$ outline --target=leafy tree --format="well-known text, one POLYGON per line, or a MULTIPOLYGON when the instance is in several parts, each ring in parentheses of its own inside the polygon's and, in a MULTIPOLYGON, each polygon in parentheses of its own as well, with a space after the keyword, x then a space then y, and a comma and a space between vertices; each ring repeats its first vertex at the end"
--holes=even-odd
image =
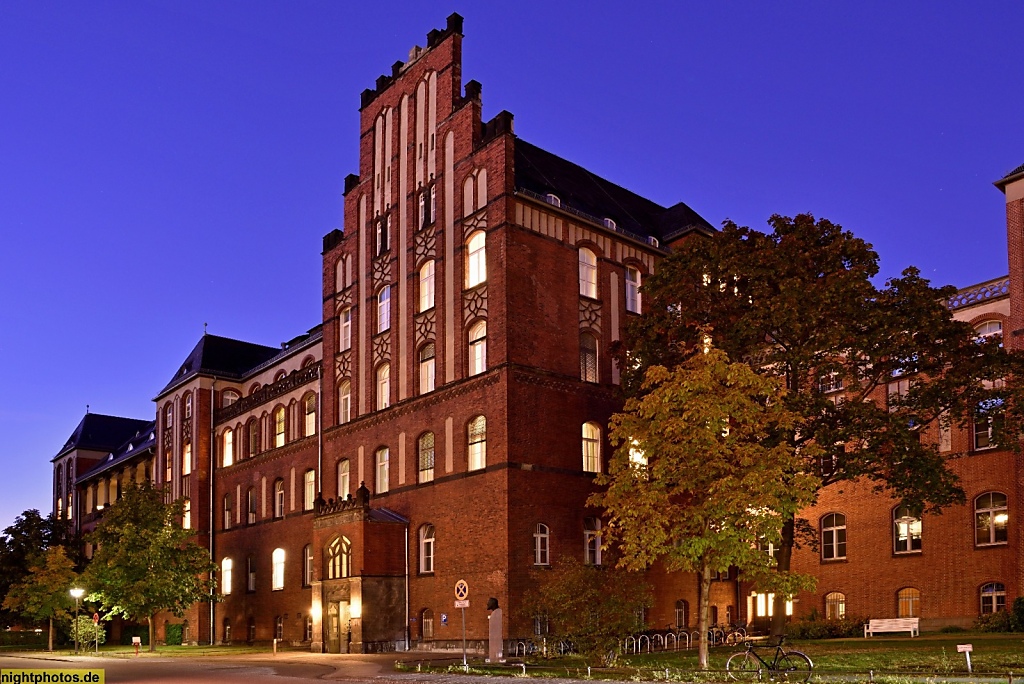
POLYGON ((785 391, 778 379, 757 374, 744 363, 730 363, 725 353, 709 346, 671 370, 659 365, 647 368, 639 396, 628 399, 622 412, 611 417, 609 439, 616 448, 607 474, 598 480, 609 488, 591 497, 590 504, 605 507, 609 515, 610 540, 622 553, 619 564, 638 571, 661 559, 670 570, 696 572, 700 583, 698 620, 700 668, 708 668, 709 602, 712 574, 737 566, 746 579, 754 579, 764 589, 786 597, 811 584, 811 578, 771 572, 774 561, 762 546, 779 542, 782 521, 810 503, 820 482, 816 475, 802 471, 802 462, 817 450, 812 446, 800 455, 786 437, 798 428, 798 418, 782 401, 785 391))
POLYGON ((89 599, 99 601, 107 614, 118 614, 132 620, 146 620, 149 628, 149 649, 155 651, 155 615, 165 609, 181 618, 194 602, 209 600, 213 584, 210 574, 216 569, 207 550, 197 544, 190 531, 183 529, 179 523, 183 510, 182 500, 165 505, 162 492, 146 482, 141 485, 131 483, 123 490, 122 497, 105 511, 103 519, 88 539, 98 547, 86 573, 86 583, 93 590, 89 599))
POLYGON ((28 576, 18 583, 11 586, 3 602, 5 608, 17 612, 33 622, 48 621, 48 650, 53 651, 54 635, 54 621, 67 619, 69 615, 69 607, 75 605, 69 593, 78 576, 74 570, 73 562, 68 558, 63 547, 55 546, 48 549, 31 568, 28 576))
MULTIPOLYGON (((72 535, 70 525, 65 521, 59 520, 52 515, 44 518, 38 510, 31 509, 23 512, 0 536, 0 597, 5 597, 13 585, 21 583, 28 576, 32 566, 39 564, 41 555, 50 547, 63 546, 68 556, 80 570, 81 558, 77 541, 72 535)), ((4 608, 0 613, 0 621, 5 627, 13 622, 13 613, 4 608)))
MULTIPOLYGON (((871 280, 878 273, 878 256, 867 243, 829 221, 804 214, 791 218, 772 215, 768 234, 728 222, 713 236, 692 238, 676 249, 644 284, 645 313, 630 326, 618 351, 627 393, 639 397, 645 370, 654 365, 674 367, 701 347, 706 330, 730 358, 786 381, 785 405, 802 418, 801 429, 788 434, 789 445, 806 456, 799 471, 818 473, 822 486, 863 477, 916 510, 933 511, 964 500, 964 492, 932 440, 921 439, 921 433, 944 421, 966 426, 973 420, 994 420, 997 441, 1016 445, 1021 415, 1020 387, 998 381, 1022 373, 1021 355, 1004 350, 998 337, 980 343, 969 325, 954 320, 945 302, 956 292, 952 287, 935 288, 912 267, 878 288, 871 280), (833 403, 822 390, 822 379, 843 385, 847 400, 833 403), (816 444, 821 450, 812 457, 805 446, 816 444)), ((795 514, 784 518, 777 569, 788 572, 799 526, 795 514)), ((783 597, 777 594, 772 633, 781 634, 784 624, 783 597)))
MULTIPOLYGON (((87 615, 79 615, 77 619, 77 637, 78 641, 82 646, 83 650, 88 651, 88 647, 97 643, 97 638, 100 645, 106 643, 106 632, 102 624, 93 622, 92 616, 87 615)), ((72 638, 74 638, 76 626, 76 620, 72 617, 71 628, 71 632, 72 638)))
POLYGON ((541 616, 548 620, 553 632, 571 642, 579 654, 589 661, 611 665, 615 660, 620 639, 644 627, 637 622, 637 612, 652 605, 651 590, 641 574, 613 567, 588 565, 571 556, 564 555, 554 563, 551 570, 537 573, 535 587, 525 596, 524 609, 528 615, 541 616))

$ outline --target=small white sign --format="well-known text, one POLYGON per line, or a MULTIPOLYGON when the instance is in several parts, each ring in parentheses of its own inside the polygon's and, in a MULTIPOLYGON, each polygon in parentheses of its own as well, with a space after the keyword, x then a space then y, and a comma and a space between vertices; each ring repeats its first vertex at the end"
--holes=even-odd
POLYGON ((964 653, 969 653, 973 651, 973 644, 957 644, 957 652, 964 653))
POLYGON ((457 600, 453 603, 455 608, 469 608, 470 604, 469 600, 457 600))
POLYGON ((135 637, 132 637, 132 643, 137 646, 141 645, 141 637, 137 636, 133 636, 135 637))

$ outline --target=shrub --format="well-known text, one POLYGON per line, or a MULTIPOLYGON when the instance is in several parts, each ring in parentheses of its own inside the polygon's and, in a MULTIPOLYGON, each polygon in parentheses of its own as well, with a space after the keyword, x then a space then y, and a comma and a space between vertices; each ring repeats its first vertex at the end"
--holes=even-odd
POLYGON ((147 625, 123 625, 120 642, 121 645, 132 645, 132 637, 136 636, 141 637, 141 641, 142 645, 148 646, 149 642, 149 634, 147 625))
POLYGON ((183 624, 167 624, 165 628, 165 644, 169 646, 178 646, 182 645, 183 631, 183 624))
POLYGON ((822 620, 816 612, 812 612, 808 617, 791 622, 787 627, 787 636, 796 639, 818 639, 845 638, 863 636, 863 626, 868 620, 859 617, 849 616, 836 620, 822 620))
POLYGON ((1007 632, 1011 631, 1011 616, 1009 612, 1003 610, 983 615, 978 618, 975 623, 975 627, 978 631, 987 632, 1007 632))
MULTIPOLYGON (((106 632, 103 624, 95 624, 89 615, 80 615, 77 619, 78 639, 80 644, 83 649, 88 650, 89 646, 96 644, 97 636, 99 640, 99 644, 104 644, 106 640, 106 632)), ((70 630, 69 635, 70 635, 69 642, 73 644, 74 640, 75 619, 73 618, 69 625, 70 630)))
POLYGON ((940 628, 939 632, 948 634, 965 632, 966 630, 964 628, 957 625, 948 625, 940 628))

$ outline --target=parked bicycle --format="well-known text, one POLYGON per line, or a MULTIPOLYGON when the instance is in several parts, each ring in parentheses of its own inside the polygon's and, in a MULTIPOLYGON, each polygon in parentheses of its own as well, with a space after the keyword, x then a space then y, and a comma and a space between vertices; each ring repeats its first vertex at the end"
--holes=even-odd
POLYGON ((745 651, 735 653, 729 657, 726 667, 731 679, 739 681, 760 681, 766 671, 771 681, 806 682, 810 677, 814 665, 809 657, 799 651, 783 650, 784 635, 775 647, 774 657, 767 661, 756 652, 757 647, 752 641, 747 641, 745 651))

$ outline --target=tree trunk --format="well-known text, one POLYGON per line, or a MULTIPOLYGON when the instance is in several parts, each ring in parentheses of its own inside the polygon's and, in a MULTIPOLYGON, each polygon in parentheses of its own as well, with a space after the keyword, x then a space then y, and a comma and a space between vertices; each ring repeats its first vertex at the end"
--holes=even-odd
MULTIPOLYGON (((790 515, 785 520, 782 527, 777 569, 777 572, 786 573, 790 570, 793 549, 795 541, 795 515, 790 515)), ((774 597, 772 618, 770 631, 772 636, 782 636, 785 632, 785 622, 786 618, 785 609, 787 597, 777 593, 774 597)))
POLYGON ((708 652, 709 648, 708 639, 711 572, 707 562, 703 562, 699 574, 700 590, 697 627, 699 635, 698 648, 698 658, 700 670, 708 670, 708 652))
POLYGON ((156 652, 155 635, 155 615, 151 615, 147 617, 149 637, 149 652, 156 652))
POLYGON ((51 616, 48 621, 48 648, 47 650, 52 652, 54 649, 54 636, 53 621, 53 617, 51 616))

